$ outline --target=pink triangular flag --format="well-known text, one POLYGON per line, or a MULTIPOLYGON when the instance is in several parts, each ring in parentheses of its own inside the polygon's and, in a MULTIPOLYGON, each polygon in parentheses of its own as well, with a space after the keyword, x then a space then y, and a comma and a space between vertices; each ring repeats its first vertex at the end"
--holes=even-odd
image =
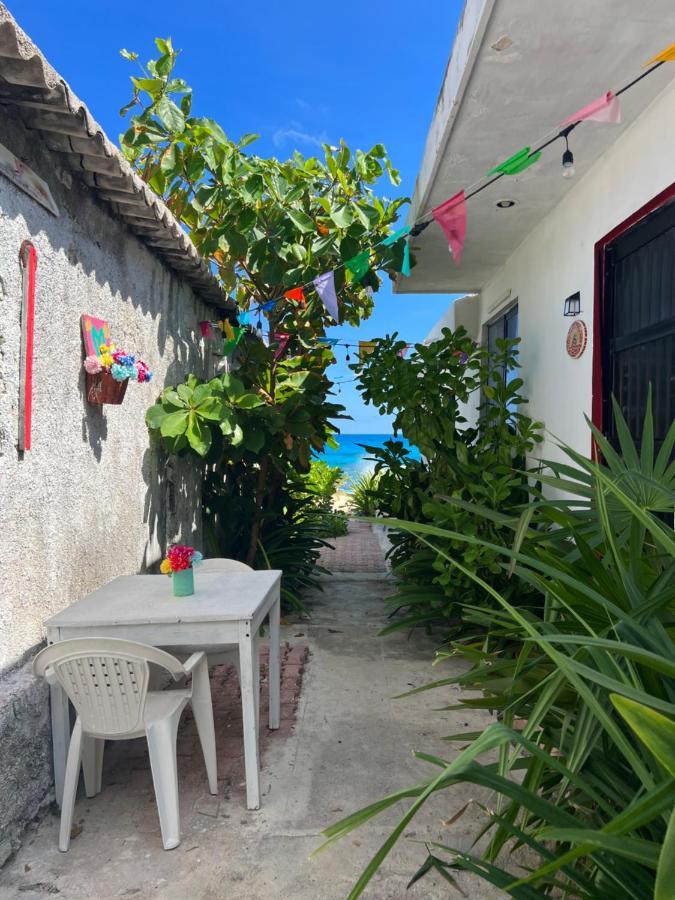
POLYGON ((587 120, 606 123, 618 124, 621 120, 621 110, 619 98, 611 91, 607 92, 575 113, 559 124, 561 128, 577 122, 587 120))
POLYGON ((432 210, 432 214, 445 233, 455 264, 460 263, 466 236, 466 208, 464 191, 462 190, 432 210))
POLYGON ((325 307, 336 323, 339 323, 339 316, 338 303, 335 286, 334 273, 332 270, 315 278, 313 282, 315 288, 325 307))

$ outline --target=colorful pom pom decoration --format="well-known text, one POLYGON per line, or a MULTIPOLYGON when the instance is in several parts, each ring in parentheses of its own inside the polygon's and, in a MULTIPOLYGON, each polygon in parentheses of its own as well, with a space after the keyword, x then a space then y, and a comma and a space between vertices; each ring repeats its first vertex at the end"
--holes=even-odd
POLYGON ((100 345, 98 355, 88 355, 83 362, 87 380, 87 398, 90 403, 99 404, 107 403, 120 404, 124 397, 129 380, 147 384, 152 378, 152 373, 144 360, 110 344, 100 345))

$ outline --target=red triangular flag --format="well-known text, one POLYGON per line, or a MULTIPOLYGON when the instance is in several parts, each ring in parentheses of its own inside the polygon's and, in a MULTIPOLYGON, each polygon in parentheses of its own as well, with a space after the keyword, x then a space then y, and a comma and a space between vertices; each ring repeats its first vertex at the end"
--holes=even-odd
POLYGON ((432 210, 432 215, 441 227, 446 235, 453 258, 456 264, 460 263, 466 236, 466 208, 464 191, 462 190, 432 210))
POLYGON ((304 291, 302 287, 298 287, 289 290, 284 293, 284 297, 291 300, 298 302, 304 306, 306 302, 304 295, 304 291))

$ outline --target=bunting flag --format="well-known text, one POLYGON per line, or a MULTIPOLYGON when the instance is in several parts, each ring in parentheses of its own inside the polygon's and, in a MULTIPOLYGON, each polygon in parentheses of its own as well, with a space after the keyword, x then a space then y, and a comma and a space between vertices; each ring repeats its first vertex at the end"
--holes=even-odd
MULTIPOLYGON (((486 176, 426 213, 420 215, 418 220, 397 230, 380 241, 371 233, 372 245, 344 262, 337 264, 335 269, 325 272, 310 282, 285 291, 282 297, 277 297, 238 312, 238 320, 241 325, 248 324, 250 312, 256 312, 258 317, 257 332, 262 339, 261 312, 270 312, 283 298, 305 305, 306 301, 304 291, 312 285, 334 321, 339 322, 339 307, 335 281, 335 272, 345 268, 351 273, 352 280, 361 281, 372 268, 396 268, 405 278, 411 275, 411 251, 408 236, 417 237, 435 220, 446 234, 451 254, 456 264, 460 263, 466 239, 467 222, 466 201, 482 191, 488 186, 483 180, 505 175, 516 175, 525 171, 541 158, 542 151, 558 139, 567 139, 572 127, 584 121, 617 123, 621 121, 620 95, 629 90, 663 63, 675 61, 675 44, 671 44, 644 64, 653 67, 614 92, 608 91, 561 122, 559 133, 551 138, 547 135, 540 149, 532 150, 529 144, 490 170, 486 176), (383 260, 378 253, 378 247, 391 247, 401 240, 405 243, 392 254, 383 254, 383 260)), ((203 338, 213 337, 213 328, 221 327, 230 342, 234 339, 228 334, 229 323, 199 322, 203 338)), ((317 342, 332 346, 342 342, 324 337, 317 342)), ((372 297, 373 289, 369 286, 363 290, 372 297)))
POLYGON ((445 233, 454 262, 459 265, 461 259, 466 237, 466 208, 464 191, 462 190, 452 197, 432 210, 433 216, 445 233))
POLYGON ((486 177, 491 177, 498 174, 511 175, 515 175, 524 171, 536 162, 541 156, 541 151, 531 152, 531 148, 528 145, 487 173, 486 177))
POLYGON ((339 313, 334 276, 334 271, 331 270, 315 278, 313 282, 315 288, 326 309, 337 324, 339 321, 339 313))
POLYGON ((365 341, 361 340, 358 345, 359 359, 362 364, 365 360, 365 358, 369 355, 375 350, 377 345, 377 341, 365 341))
POLYGON ((409 234, 411 230, 411 226, 405 226, 390 235, 380 243, 384 246, 391 246, 399 240, 409 234))
POLYGON ((284 293, 284 297, 288 299, 299 303, 303 306, 307 305, 306 304, 306 300, 304 295, 304 291, 303 287, 299 287, 288 290, 284 293))
POLYGON ((279 359, 283 355, 290 340, 291 336, 290 334, 285 332, 275 331, 273 334, 273 342, 279 344, 274 354, 275 361, 279 359))
POLYGON ((584 120, 607 123, 618 124, 621 120, 621 114, 620 99, 614 95, 613 91, 608 91, 592 102, 588 104, 559 124, 561 128, 584 120))
POLYGON ((232 333, 232 337, 226 337, 223 346, 223 355, 227 356, 232 353, 239 343, 246 332, 248 328, 240 326, 233 327, 229 326, 232 333))
POLYGON ((367 273, 370 267, 370 250, 366 250, 349 259, 345 264, 346 268, 352 273, 356 281, 360 281, 367 273))
POLYGON ((406 241, 404 247, 403 259, 401 271, 401 274, 406 277, 409 277, 411 273, 411 268, 410 249, 408 241, 406 241))
POLYGON ((233 341, 235 338, 235 336, 233 328, 229 321, 226 318, 222 323, 222 329, 226 339, 229 341, 233 341))
POLYGON ((648 66, 655 63, 675 61, 675 44, 670 45, 643 65, 648 66))
POLYGON ((397 352, 397 357, 404 359, 407 354, 410 345, 406 345, 406 346, 397 352))

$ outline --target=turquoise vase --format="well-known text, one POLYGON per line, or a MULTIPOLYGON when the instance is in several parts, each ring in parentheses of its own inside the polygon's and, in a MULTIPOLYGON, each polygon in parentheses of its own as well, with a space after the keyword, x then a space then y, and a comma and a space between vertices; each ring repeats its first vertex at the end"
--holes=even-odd
POLYGON ((172 573, 173 590, 174 596, 180 597, 187 596, 194 594, 194 577, 193 568, 190 568, 178 571, 172 573))

